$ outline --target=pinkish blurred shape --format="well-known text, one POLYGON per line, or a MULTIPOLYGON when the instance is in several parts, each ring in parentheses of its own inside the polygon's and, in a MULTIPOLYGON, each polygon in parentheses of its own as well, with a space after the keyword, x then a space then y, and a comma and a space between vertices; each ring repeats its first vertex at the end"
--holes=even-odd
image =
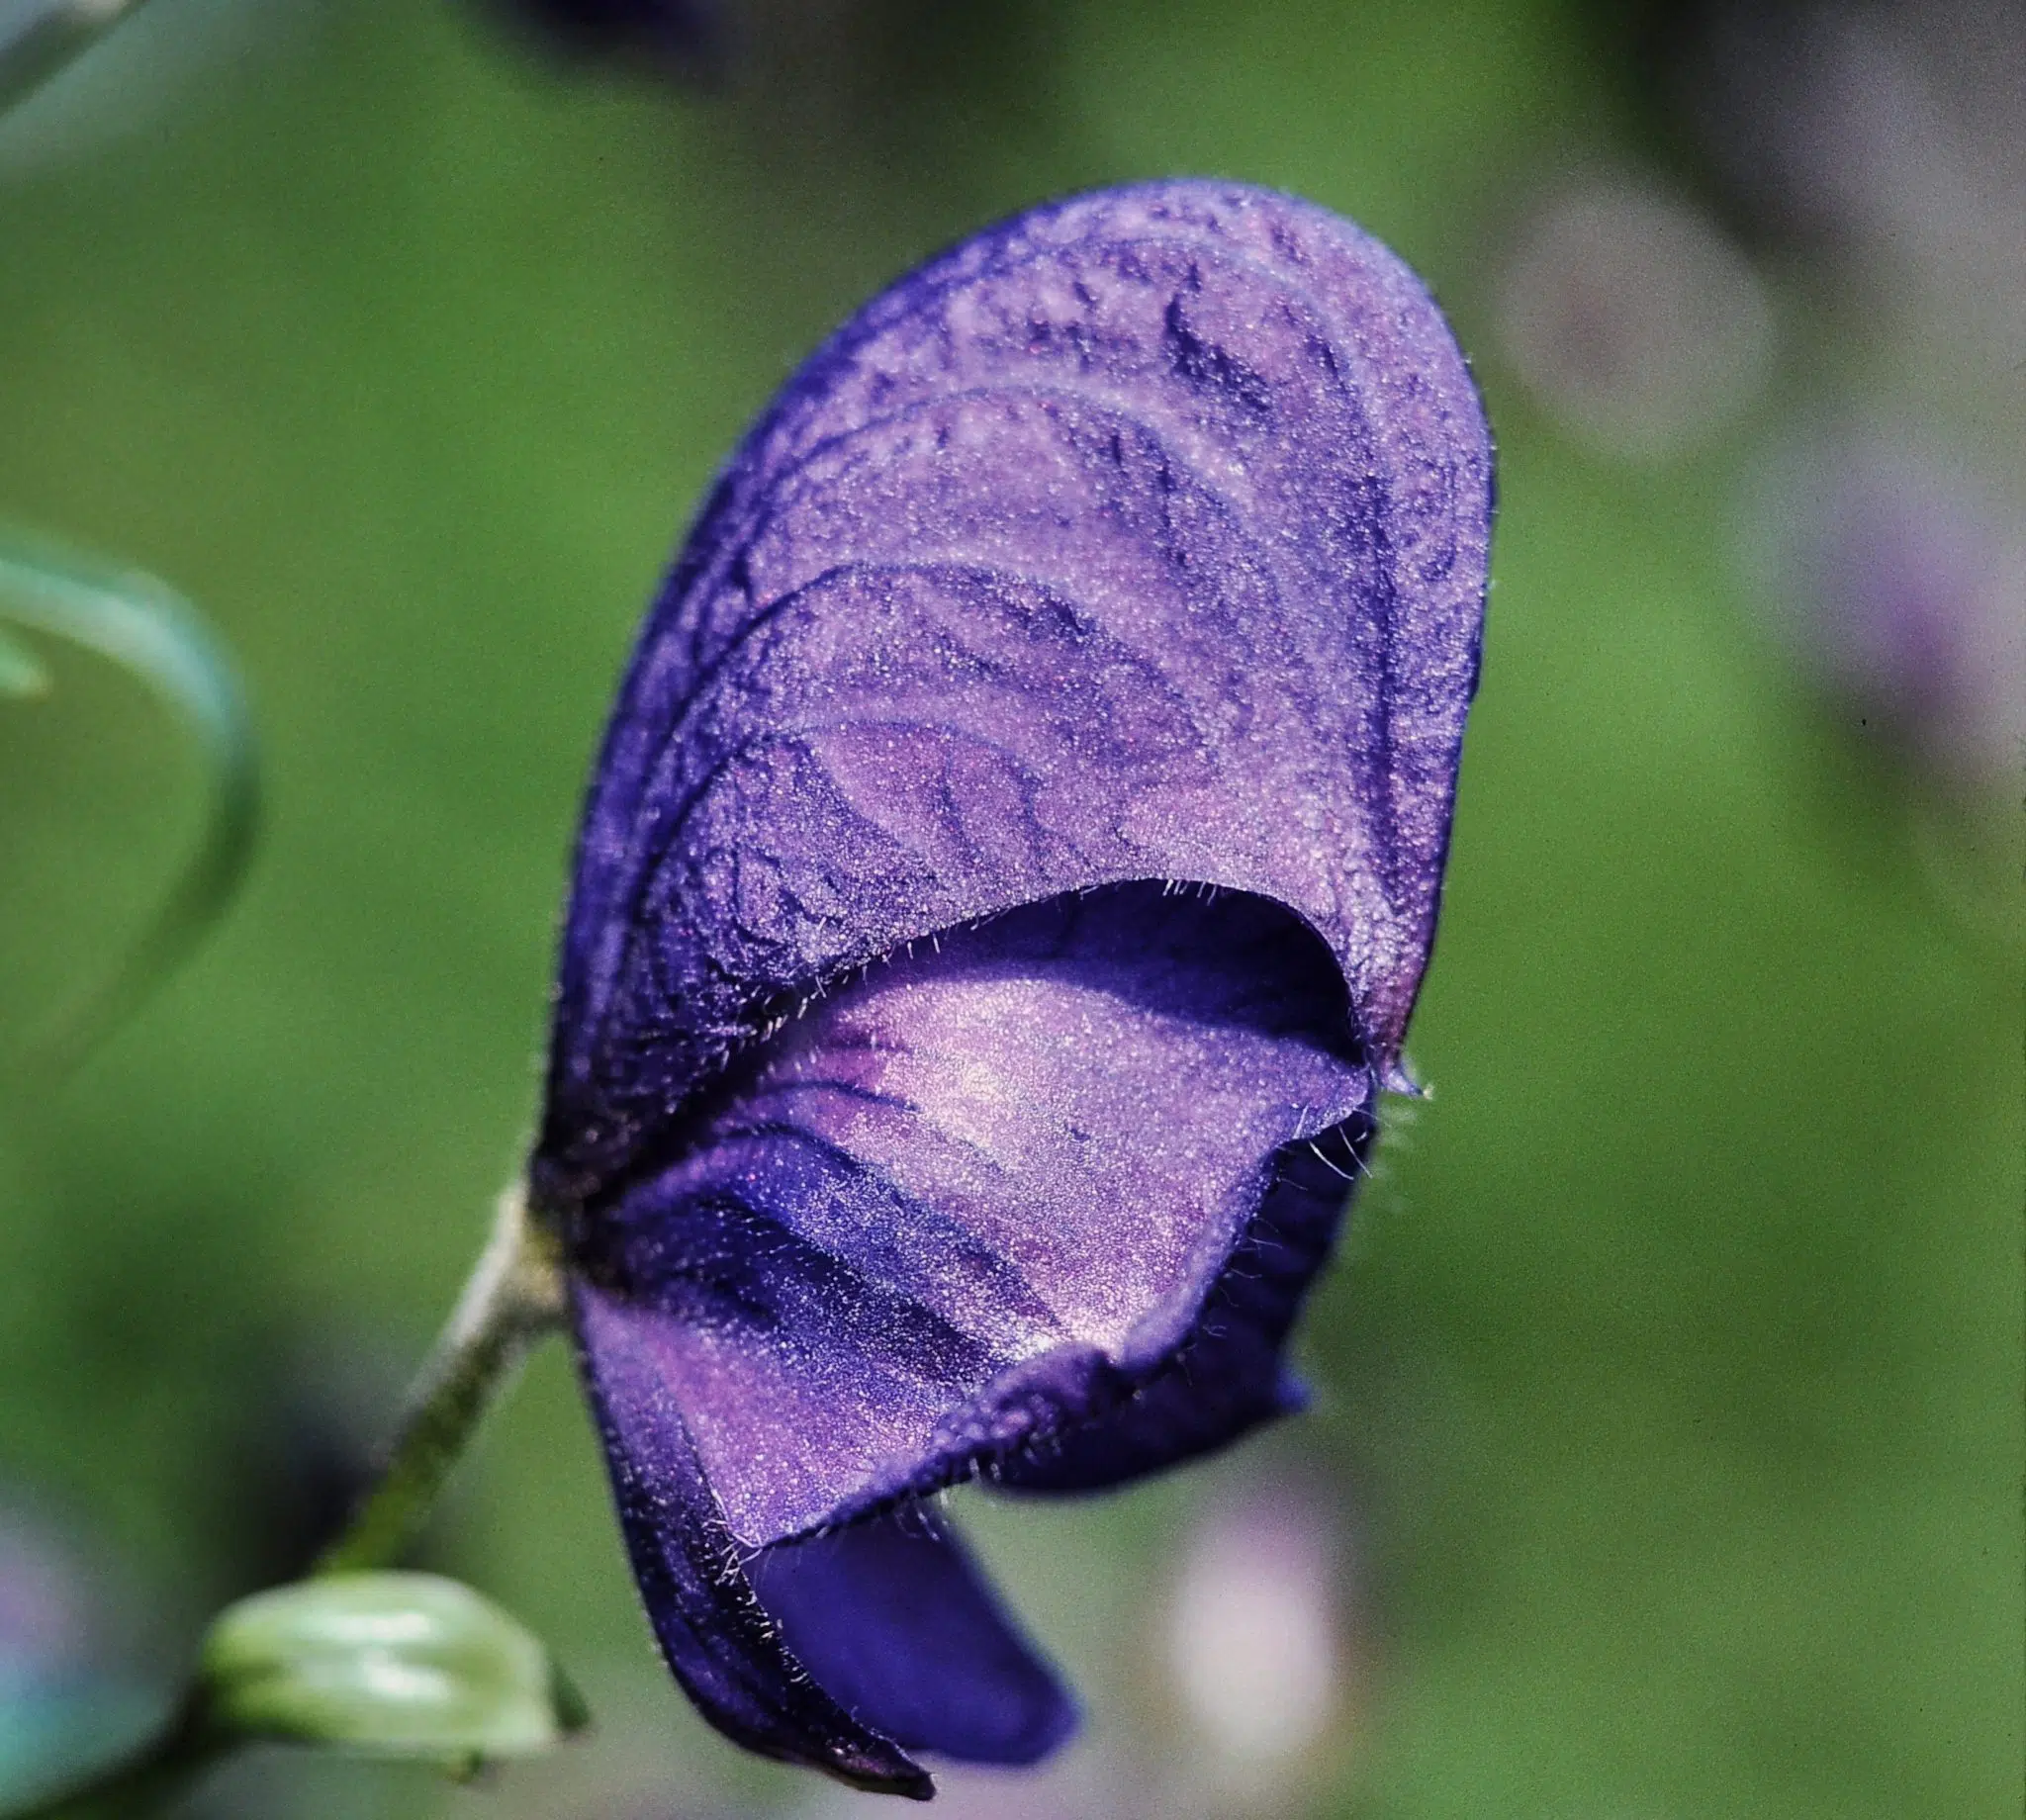
POLYGON ((112 1757, 141 1736, 160 1717, 160 1697, 109 1663, 105 1592, 94 1589, 83 1563, 50 1526, 0 1504, 0 1813, 45 1794, 92 1763, 112 1757))
POLYGON ((1168 1613, 1168 1668, 1191 1734, 1210 1761, 1206 1769, 1220 1807, 1258 1809, 1276 1804, 1345 1712, 1350 1650, 1341 1587, 1342 1541, 1329 1508, 1306 1488, 1271 1481, 1206 1510, 1186 1540, 1168 1613))
POLYGON ((1773 318, 1764 291, 1747 259, 1709 219, 1680 199, 1628 177, 1592 177, 1552 194, 1522 222, 1499 288, 1499 327, 1504 352, 1538 404, 1575 438, 1600 453, 1635 461, 1660 461, 1690 451, 1723 431, 1757 401, 1764 389, 1773 351, 1773 318))
POLYGON ((0 1517, 0 1690, 32 1675, 39 1677, 70 1666, 86 1651, 88 1627, 85 1601, 75 1569, 50 1537, 15 1518, 0 1517))
POLYGON ((1905 433, 1876 428, 1820 434, 1775 465, 1766 502, 1773 520, 1771 579, 1803 658, 1821 681, 1854 709, 1863 727, 1895 742, 1928 771, 1957 785, 1988 786, 2016 774, 2026 753, 2026 511, 1959 461, 1905 433))

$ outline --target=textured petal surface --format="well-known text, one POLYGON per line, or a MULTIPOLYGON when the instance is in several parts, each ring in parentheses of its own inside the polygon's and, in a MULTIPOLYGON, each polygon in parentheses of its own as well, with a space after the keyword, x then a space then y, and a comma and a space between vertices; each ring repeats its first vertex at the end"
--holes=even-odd
MULTIPOLYGON (((1323 948, 1280 907, 1238 894, 1211 901, 1140 884, 1049 901, 942 937, 843 984, 771 1039, 692 1127, 671 1134, 672 1160, 624 1195, 584 1237, 579 1265, 592 1279, 668 1318, 656 1340, 658 1367, 735 1539, 756 1548, 986 1470, 1117 1404, 1173 1357, 1259 1213, 1284 1143, 1337 1127, 1368 1107, 1369 1073, 1344 1044, 1341 987, 1323 948)), ((1253 1419, 1266 1408, 1249 1383, 1242 1394, 1253 1419)))
POLYGON ((1463 718, 1475 679, 1490 516, 1489 438, 1467 371, 1437 312, 1405 266, 1346 223, 1302 202, 1234 186, 1171 182, 1100 194, 1038 211, 971 240, 876 299, 810 360, 729 465, 641 639, 592 793, 566 938, 538 1184, 551 1201, 595 1202, 781 1005, 911 940, 1068 889, 1133 878, 1189 879, 1258 892, 1299 910, 1336 955, 1371 1060, 1390 1068, 1431 938, 1463 718))
POLYGON ((810 1680, 758 1600, 697 1462, 681 1412, 668 1393, 658 1348, 671 1322, 580 1283, 573 1298, 578 1337, 634 1574, 668 1665, 706 1718, 727 1736, 765 1755, 815 1768, 860 1786, 925 1798, 934 1790, 929 1777, 890 1738, 860 1721, 810 1680))
POLYGON ((933 261, 863 310, 794 378, 728 466, 643 633, 593 783, 566 931, 534 1195, 568 1234, 582 1351, 636 1570, 670 1664, 715 1724, 758 1749, 902 1793, 926 1790, 906 1750, 1027 1762, 1065 1735, 1068 1703, 921 1501, 966 1476, 1038 1492, 1111 1485, 1217 1446, 1299 1402, 1281 1352, 1368 1148, 1433 933, 1464 717, 1475 684, 1491 507, 1490 441, 1468 373, 1433 304, 1396 258, 1347 224, 1296 200, 1228 185, 1168 182, 1038 209, 933 261))
POLYGON ((1283 1347, 1311 1282, 1329 1255, 1376 1133, 1376 1123, 1365 1109, 1310 1139, 1289 1144, 1277 1160, 1275 1181, 1203 1301, 1200 1313, 1181 1344, 1120 1403, 1052 1431, 1031 1447, 997 1464, 992 1479, 1007 1489, 1040 1492, 1088 1491, 1122 1484, 1224 1446, 1252 1427, 1301 1408, 1305 1396, 1282 1362, 1283 1347))

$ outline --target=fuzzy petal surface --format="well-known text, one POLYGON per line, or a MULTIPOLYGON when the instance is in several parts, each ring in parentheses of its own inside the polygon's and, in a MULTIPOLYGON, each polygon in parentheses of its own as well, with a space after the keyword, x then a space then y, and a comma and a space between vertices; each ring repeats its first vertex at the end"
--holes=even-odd
POLYGON ((1198 881, 1272 897, 1305 917, 1336 956, 1373 1065, 1391 1069, 1432 936, 1464 719, 1477 672, 1491 510, 1490 436, 1462 356, 1418 279, 1380 243, 1314 205, 1240 186, 1181 181, 1110 191, 1045 208, 978 235, 876 298, 806 363, 727 467, 641 636, 591 792, 565 941, 538 1175, 551 1199, 595 1200, 633 1165, 635 1153, 791 1000, 917 938, 1068 890, 1139 878, 1198 881))
POLYGON ((534 1196, 568 1240, 581 1353, 633 1561, 664 1654, 712 1723, 754 1748, 893 1792, 927 1792, 913 1750, 1007 1764, 1034 1760, 1068 1734, 1071 1703, 925 1500, 967 1477, 1033 1493, 1112 1486, 1215 1448, 1300 1403, 1282 1352, 1366 1158, 1433 935, 1466 710, 1476 682, 1491 514, 1491 442, 1464 360, 1420 282, 1378 242, 1311 204, 1239 185, 1171 181, 1039 208, 933 260, 866 307, 805 364, 732 457, 641 635, 592 786, 563 945, 534 1196))

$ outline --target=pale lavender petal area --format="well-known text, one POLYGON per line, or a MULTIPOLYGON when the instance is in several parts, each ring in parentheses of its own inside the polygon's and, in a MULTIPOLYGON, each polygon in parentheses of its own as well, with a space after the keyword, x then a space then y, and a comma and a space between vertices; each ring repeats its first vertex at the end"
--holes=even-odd
POLYGON ((932 932, 1069 889, 1134 878, 1187 879, 1261 893, 1301 912, 1338 956, 1374 1065, 1392 1065, 1432 933, 1465 709, 1475 683, 1490 519, 1490 442, 1468 372, 1440 316, 1402 262, 1351 226, 1306 203, 1237 186, 1176 182, 1109 192, 1041 210, 969 241, 879 297, 812 358, 731 462, 644 631, 593 788, 566 936, 542 1163, 551 1193, 592 1195, 765 1022, 775 1004, 932 932))
POLYGON ((656 1312, 659 1366, 735 1539, 756 1548, 970 1477, 1116 1405, 1174 1356, 1262 1204, 1282 1145, 1336 1129, 1369 1105, 1370 1076, 1343 1031, 1342 992, 1325 950, 1279 907, 1237 894, 1212 901, 1130 885, 1029 907, 916 947, 837 988, 766 1044, 710 1111, 674 1137, 672 1160, 631 1187, 586 1236, 578 1267, 656 1312))
POLYGON ((1180 1344, 1121 1402, 1086 1420, 1055 1429, 1018 1454, 996 1463, 991 1482, 1002 1489, 1038 1492, 1081 1492, 1117 1486, 1217 1449, 1263 1422, 1304 1408, 1307 1394, 1286 1368, 1282 1352, 1310 1284, 1329 1256, 1377 1131, 1371 1108, 1362 1108, 1313 1138, 1293 1140, 1276 1155, 1272 1184, 1203 1299, 1196 1319, 1180 1344))
MULTIPOLYGON (((1071 1729, 1069 1702, 915 1500, 977 1473, 1030 1491, 1114 1481, 1218 1443, 1287 1405, 1278 1345, 1340 1211, 1345 1184, 1328 1146, 1354 1160, 1370 1129, 1371 1076, 1348 1030, 1341 979, 1321 943, 1283 908, 1244 894, 1180 894, 1147 883, 1069 894, 923 942, 840 984, 764 1042, 667 1140, 668 1155, 579 1236, 580 1329, 636 1569, 670 1662, 707 1712, 741 1741, 791 1755, 792 1713, 751 1711, 785 1647, 825 1696, 809 1757, 833 1751, 841 1714, 900 1743, 975 1761, 1031 1762, 1071 1729)), ((864 1739, 848 1738, 850 1779, 875 1783, 864 1739)))
POLYGON ((1029 1762, 1067 1734, 1071 1704, 922 1501, 965 1478, 1048 1493, 1116 1484, 1222 1444, 1300 1402, 1281 1354, 1369 1148, 1433 933, 1465 713, 1476 679, 1491 508, 1490 440, 1463 359, 1418 280, 1376 241, 1308 203, 1237 186, 1186 182, 1127 188, 1045 208, 977 236, 876 298, 802 368, 728 466, 641 638, 592 789, 562 955, 547 1107, 530 1173, 538 1207, 567 1236, 581 1349, 637 1576, 669 1664, 713 1723, 754 1748, 898 1793, 929 1788, 905 1752, 1029 1762))

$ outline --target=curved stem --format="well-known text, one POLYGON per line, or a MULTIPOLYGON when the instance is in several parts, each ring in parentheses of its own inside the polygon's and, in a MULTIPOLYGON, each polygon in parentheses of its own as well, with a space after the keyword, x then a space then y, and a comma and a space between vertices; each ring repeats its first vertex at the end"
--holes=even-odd
POLYGON ((410 1395, 409 1406, 381 1477, 314 1570, 320 1574, 376 1570, 392 1566, 419 1530, 482 1416, 533 1344, 563 1321, 566 1304, 561 1258, 553 1235, 532 1218, 518 1183, 502 1198, 493 1235, 410 1395))
MULTIPOLYGON (((230 654, 191 605, 155 578, 98 565, 9 536, 0 541, 0 617, 97 652, 138 678, 177 714, 197 742, 211 797, 201 843, 139 939, 113 975, 73 1005, 7 1064, 7 1086, 27 1089, 58 1082, 179 965, 230 905, 252 858, 259 818, 259 760, 246 700, 230 654)), ((47 679, 21 671, 21 652, 7 671, 31 693, 47 679)))

